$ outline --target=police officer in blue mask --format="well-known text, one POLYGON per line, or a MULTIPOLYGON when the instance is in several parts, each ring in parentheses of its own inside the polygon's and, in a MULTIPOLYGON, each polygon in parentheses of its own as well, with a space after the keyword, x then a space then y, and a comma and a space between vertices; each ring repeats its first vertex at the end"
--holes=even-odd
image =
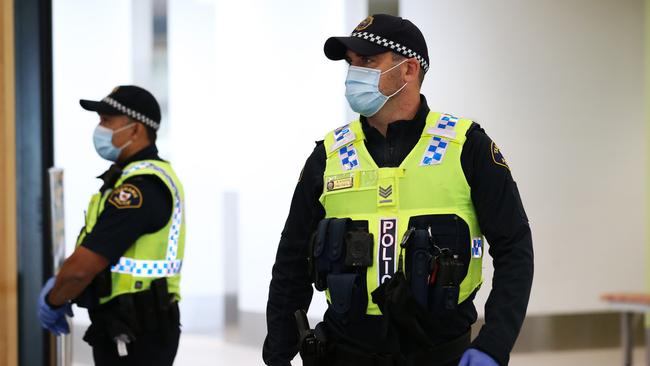
POLYGON ((154 96, 143 88, 127 85, 117 87, 100 101, 80 100, 83 109, 97 113, 99 122, 93 133, 93 144, 98 155, 111 163, 111 167, 98 177, 102 182, 98 193, 93 196, 86 214, 86 222, 79 235, 76 249, 64 263, 57 275, 49 279, 42 288, 39 299, 39 318, 43 327, 56 335, 69 333, 69 325, 66 316, 72 316, 71 303, 87 309, 92 323, 83 338, 92 347, 95 365, 172 365, 177 351, 180 336, 179 297, 178 283, 184 248, 184 215, 182 187, 170 164, 160 158, 156 145, 157 134, 161 120, 160 107, 154 96))
MULTIPOLYGON (((430 110, 426 98, 419 93, 426 74, 433 72, 426 43, 421 31, 409 20, 379 13, 363 20, 347 37, 331 37, 324 44, 325 55, 332 60, 345 60, 349 65, 344 96, 360 118, 327 134, 307 160, 295 191, 273 268, 267 307, 267 334, 263 350, 264 362, 272 366, 287 366, 298 351, 307 365, 506 366, 526 313, 533 275, 532 237, 526 214, 509 166, 498 147, 477 122, 430 110), (480 287, 484 237, 490 244, 489 250, 494 266, 493 284, 485 310, 485 324, 473 340, 469 328, 478 319, 473 300, 480 287), (296 311, 309 308, 313 292, 312 284, 318 291, 328 290, 328 309, 312 334, 301 320, 295 322, 296 311)), ((434 57, 463 58, 436 48, 434 57)))

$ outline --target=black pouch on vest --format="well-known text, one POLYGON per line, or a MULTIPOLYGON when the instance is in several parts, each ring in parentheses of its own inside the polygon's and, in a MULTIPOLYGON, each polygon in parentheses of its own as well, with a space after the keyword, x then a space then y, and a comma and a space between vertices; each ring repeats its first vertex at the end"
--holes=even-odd
POLYGON ((346 267, 345 261, 347 252, 346 241, 346 234, 352 226, 352 221, 348 218, 332 219, 328 226, 327 242, 328 258, 330 262, 331 271, 327 277, 327 286, 330 292, 331 308, 334 313, 343 321, 348 321, 360 318, 365 312, 367 305, 367 296, 365 286, 365 277, 360 272, 366 273, 360 270, 355 271, 355 268, 346 267))
POLYGON ((359 319, 365 313, 367 306, 367 296, 364 284, 366 279, 357 273, 343 273, 341 274, 330 274, 327 279, 330 296, 330 309, 342 320, 350 320, 359 319))
POLYGON ((448 249, 443 249, 439 257, 438 264, 439 267, 438 282, 442 289, 442 304, 446 310, 452 310, 456 308, 458 303, 460 282, 461 283, 464 276, 464 264, 459 260, 457 255, 452 255, 448 249))
POLYGON ((310 253, 313 258, 312 280, 317 291, 325 291, 327 288, 327 274, 331 271, 330 262, 328 258, 328 245, 327 240, 328 226, 332 219, 324 219, 319 222, 317 230, 314 234, 312 244, 313 249, 310 249, 310 253))
POLYGON ((331 273, 337 274, 337 273, 345 273, 345 265, 344 261, 345 255, 345 235, 348 228, 348 224, 352 221, 347 218, 338 218, 336 219, 332 219, 328 226, 327 242, 328 258, 330 263, 331 273))
POLYGON ((373 235, 366 230, 357 229, 348 231, 345 238, 346 246, 345 266, 364 268, 371 267, 373 263, 373 254, 374 240, 373 235))
POLYGON ((467 274, 470 258, 471 241, 469 227, 463 219, 453 213, 443 215, 424 215, 411 218, 409 225, 421 229, 427 229, 431 234, 431 239, 434 250, 433 254, 437 257, 437 271, 435 283, 429 286, 428 307, 432 313, 439 314, 456 308, 459 294, 459 285, 467 274))
POLYGON ((424 308, 428 308, 429 281, 429 277, 431 273, 431 265, 433 258, 433 247, 431 243, 428 230, 422 229, 417 229, 410 235, 406 249, 406 262, 407 276, 410 286, 412 294, 416 301, 424 308))

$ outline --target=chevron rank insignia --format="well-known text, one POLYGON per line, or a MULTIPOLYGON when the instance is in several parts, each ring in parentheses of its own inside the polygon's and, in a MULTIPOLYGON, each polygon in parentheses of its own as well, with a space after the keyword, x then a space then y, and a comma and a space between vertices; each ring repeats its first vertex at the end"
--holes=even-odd
POLYGON ((390 185, 385 187, 379 186, 378 189, 378 193, 381 198, 382 198, 379 202, 380 204, 393 202, 392 201, 392 197, 393 191, 392 185, 390 185))
POLYGON ((140 208, 143 202, 143 198, 141 193, 139 189, 135 186, 131 184, 124 184, 124 185, 117 187, 110 195, 108 202, 114 206, 119 209, 136 208, 140 208))

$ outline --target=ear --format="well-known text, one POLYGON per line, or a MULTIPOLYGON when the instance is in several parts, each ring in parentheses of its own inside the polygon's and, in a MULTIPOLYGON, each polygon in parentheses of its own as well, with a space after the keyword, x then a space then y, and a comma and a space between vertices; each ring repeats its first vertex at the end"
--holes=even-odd
POLYGON ((416 82, 419 78, 420 64, 417 60, 415 57, 408 59, 405 63, 407 66, 407 68, 405 76, 404 75, 405 82, 411 83, 416 82))
POLYGON ((145 139, 147 135, 145 128, 145 125, 135 120, 132 121, 135 123, 135 127, 133 129, 133 137, 136 139, 141 139, 144 135, 145 139))

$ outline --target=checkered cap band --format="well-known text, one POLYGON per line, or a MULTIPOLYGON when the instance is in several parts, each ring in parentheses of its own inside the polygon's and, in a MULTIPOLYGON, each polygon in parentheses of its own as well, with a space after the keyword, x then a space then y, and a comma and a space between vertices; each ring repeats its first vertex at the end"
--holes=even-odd
POLYGON ((114 108, 127 115, 130 117, 135 119, 141 122, 157 131, 161 125, 150 118, 144 115, 125 106, 114 99, 107 96, 101 100, 114 108))
POLYGON ((427 61, 420 55, 414 51, 409 48, 405 46, 372 33, 364 32, 353 32, 351 36, 363 39, 372 42, 376 44, 390 49, 397 53, 401 54, 406 57, 409 58, 415 57, 418 61, 425 72, 427 72, 429 66, 427 61))
POLYGON ((420 165, 425 166, 439 164, 441 163, 444 157, 446 150, 448 146, 449 142, 448 140, 437 136, 433 136, 431 140, 424 153, 420 165))
POLYGON ((120 258, 120 262, 111 268, 111 272, 128 273, 137 276, 159 276, 163 275, 168 276, 174 275, 180 271, 180 264, 183 260, 177 260, 178 250, 178 244, 183 217, 183 206, 181 201, 180 192, 173 179, 168 175, 166 171, 151 163, 147 162, 143 162, 135 165, 122 173, 123 176, 129 175, 138 170, 145 169, 152 169, 163 175, 171 187, 174 198, 173 209, 170 228, 167 241, 166 260, 140 260, 124 257, 120 258), (155 263, 156 267, 152 267, 155 263))

